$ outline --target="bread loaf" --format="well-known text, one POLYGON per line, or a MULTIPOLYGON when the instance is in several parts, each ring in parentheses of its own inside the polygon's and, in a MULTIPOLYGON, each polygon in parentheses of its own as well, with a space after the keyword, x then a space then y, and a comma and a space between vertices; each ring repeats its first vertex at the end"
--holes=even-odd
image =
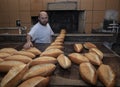
POLYGON ((96 45, 90 42, 86 42, 82 45, 87 49, 94 48, 98 47, 96 45))
POLYGON ((0 52, 0 58, 4 59, 5 58, 9 56, 11 56, 11 54, 3 52, 0 52))
POLYGON ((74 44, 74 50, 77 52, 81 52, 83 48, 82 44, 78 43, 74 44))
POLYGON ((19 87, 46 87, 48 85, 49 81, 49 77, 36 76, 36 77, 31 78, 25 81, 18 86, 19 87))
POLYGON ((53 45, 48 47, 44 50, 55 49, 63 49, 64 47, 60 45, 53 45))
POLYGON ((101 51, 97 48, 93 48, 89 49, 90 52, 94 52, 99 55, 100 59, 103 59, 103 52, 101 51))
POLYGON ((64 44, 61 42, 54 42, 49 45, 54 46, 60 45, 61 46, 64 44))
POLYGON ((46 51, 42 52, 40 56, 49 56, 57 58, 59 55, 63 53, 64 52, 59 49, 50 49, 48 50, 44 50, 46 51))
POLYGON ((95 67, 90 63, 88 62, 83 62, 85 63, 81 63, 79 67, 80 74, 82 78, 84 81, 93 85, 96 85, 97 79, 97 75, 95 67))
POLYGON ((14 54, 15 55, 23 55, 31 58, 35 58, 36 54, 35 56, 33 53, 25 51, 19 51, 14 54))
POLYGON ((68 57, 63 54, 59 55, 57 59, 58 61, 58 62, 62 68, 66 69, 70 67, 71 67, 71 61, 68 57))
POLYGON ((115 87, 115 81, 116 83, 115 79, 116 81, 116 76, 114 72, 110 66, 108 65, 103 64, 101 65, 100 66, 97 71, 98 76, 101 82, 107 87, 115 87))
POLYGON ((71 59, 71 61, 74 63, 79 64, 83 62, 89 62, 88 57, 87 59, 84 55, 77 53, 72 53, 67 56, 71 59))
POLYGON ((0 58, 0 63, 4 61, 4 60, 0 58))
POLYGON ((40 55, 41 53, 41 51, 35 47, 31 47, 28 49, 22 49, 29 52, 31 52, 35 55, 40 55))
POLYGON ((23 76, 28 68, 27 65, 24 64, 24 65, 15 66, 10 69, 10 70, 5 76, 2 80, 1 83, 1 87, 15 87, 20 83, 23 76))
POLYGON ((33 60, 29 57, 22 55, 13 55, 11 56, 10 56, 4 59, 6 61, 14 60, 12 61, 16 60, 14 61, 20 61, 24 63, 28 63, 33 60))
POLYGON ((47 76, 51 75, 54 70, 55 70, 56 66, 53 64, 38 64, 40 65, 35 65, 30 68, 26 73, 23 78, 23 80, 26 80, 32 77, 39 76, 39 75, 42 76, 47 76))
POLYGON ((7 72, 14 66, 25 65, 23 62, 17 61, 4 61, 0 63, 0 72, 7 72))
POLYGON ((39 64, 49 63, 53 63, 53 64, 57 63, 57 59, 53 57, 47 56, 41 56, 43 57, 38 57, 31 62, 30 65, 31 66, 39 64))
POLYGON ((17 50, 13 48, 2 48, 1 50, 0 48, 0 52, 3 52, 11 54, 11 55, 17 52, 17 50))
POLYGON ((92 52, 89 52, 84 54, 89 60, 92 64, 97 65, 101 65, 102 63, 102 61, 96 53, 92 52))

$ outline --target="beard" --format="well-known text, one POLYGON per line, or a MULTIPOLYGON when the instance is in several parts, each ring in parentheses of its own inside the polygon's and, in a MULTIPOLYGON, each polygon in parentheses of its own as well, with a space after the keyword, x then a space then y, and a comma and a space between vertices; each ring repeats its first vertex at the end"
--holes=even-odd
POLYGON ((44 26, 46 26, 48 22, 49 21, 42 21, 44 22, 39 21, 40 24, 44 26))

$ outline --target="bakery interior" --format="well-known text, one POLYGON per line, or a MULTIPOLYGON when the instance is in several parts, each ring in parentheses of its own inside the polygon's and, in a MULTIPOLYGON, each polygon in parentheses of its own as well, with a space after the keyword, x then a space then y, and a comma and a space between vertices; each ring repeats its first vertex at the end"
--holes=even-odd
MULTIPOLYGON (((45 71, 43 72, 42 70, 39 72, 46 73, 51 73, 47 75, 41 75, 42 76, 35 81, 38 81, 35 86, 19 86, 26 81, 35 77, 40 77, 39 73, 34 76, 28 78, 23 80, 24 75, 30 68, 32 66, 31 61, 33 61, 39 57, 38 55, 33 58, 29 62, 25 63, 26 65, 20 67, 25 67, 23 68, 30 67, 23 72, 21 70, 21 75, 7 78, 12 80, 5 83, 7 76, 5 75, 9 75, 10 70, 12 71, 10 67, 12 66, 2 65, 2 62, 7 61, 9 61, 5 58, 0 58, 0 65, 1 69, 0 67, 0 87, 90 87, 94 86, 101 87, 109 86, 112 87, 119 87, 120 85, 120 73, 119 75, 120 69, 120 0, 23 0, 0 0, 0 53, 3 48, 13 48, 17 50, 17 51, 21 51, 23 48, 23 46, 26 41, 26 35, 30 30, 31 27, 36 24, 37 20, 37 15, 40 10, 44 10, 48 13, 49 17, 49 22, 51 27, 55 34, 52 37, 52 43, 48 44, 42 44, 38 43, 33 46, 41 52, 41 54, 46 51, 46 49, 50 46, 56 41, 62 37, 62 44, 59 49, 63 52, 61 56, 66 56, 71 62, 72 63, 68 66, 70 67, 65 68, 60 64, 58 56, 55 56, 57 60, 56 61, 58 62, 51 63, 55 66, 50 65, 55 69, 48 70, 50 71, 45 71), (84 55, 90 51, 90 48, 85 48, 84 43, 89 42, 96 46, 103 54, 101 55, 103 56, 102 63, 98 65, 92 62, 92 67, 95 67, 95 71, 93 72, 97 73, 96 82, 92 82, 88 80, 84 79, 85 78, 84 73, 80 72, 81 69, 79 64, 71 58, 69 58, 71 53, 76 53, 84 55), (113 81, 110 80, 111 83, 104 82, 106 81, 101 81, 101 79, 97 72, 100 68, 101 64, 107 65, 111 67, 111 69, 105 67, 104 69, 109 70, 104 74, 110 74, 108 77, 111 77, 113 81), (76 52, 75 48, 75 44, 82 44, 82 51, 78 52, 76 52), (4 70, 4 68, 6 68, 9 67, 9 70, 4 70), (113 73, 111 74, 113 70, 114 74, 113 73), (63 36, 61 35, 64 34, 63 36)), ((33 66, 34 65, 39 65, 39 61, 35 64, 33 62, 33 66)), ((92 72, 93 71, 88 72, 90 70, 88 69, 86 75, 87 77, 87 74, 92 72)), ((105 79, 103 74, 102 79, 105 79)), ((86 63, 86 67, 89 68, 86 63)), ((36 83, 31 83, 31 84, 35 84, 36 83)), ((11 50, 7 50, 8 52, 11 50)), ((52 54, 50 50, 51 56, 52 54)), ((82 68, 82 64, 81 62, 81 66, 82 68)), ((105 70, 102 71, 105 72, 105 70)), ((0 56, 1 57, 4 55, 0 56)))

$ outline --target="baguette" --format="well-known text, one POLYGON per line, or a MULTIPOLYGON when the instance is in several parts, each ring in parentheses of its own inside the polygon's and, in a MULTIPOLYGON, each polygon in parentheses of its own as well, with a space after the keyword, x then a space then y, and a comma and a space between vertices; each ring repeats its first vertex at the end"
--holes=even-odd
POLYGON ((12 61, 4 61, 0 63, 0 72, 7 72, 14 66, 25 65, 25 63, 18 61, 14 61, 16 60, 12 61))
POLYGON ((70 61, 74 62, 72 63, 79 64, 83 62, 89 62, 88 58, 81 54, 77 53, 72 53, 67 56, 72 60, 70 61))
POLYGON ((103 52, 101 51, 97 48, 93 48, 89 49, 90 52, 94 52, 99 55, 99 56, 102 61, 103 57, 103 52))
POLYGON ((11 54, 11 55, 17 52, 17 50, 13 48, 2 48, 1 50, 0 48, 0 52, 3 52, 11 54))
POLYGON ((35 58, 36 54, 35 56, 33 53, 25 51, 19 51, 14 54, 15 55, 23 55, 31 58, 35 58))
POLYGON ((81 52, 83 48, 82 44, 80 44, 76 43, 75 45, 74 43, 74 50, 77 52, 81 52))
POLYGON ((16 61, 20 61, 27 64, 28 63, 33 60, 29 57, 22 55, 13 55, 11 56, 10 56, 4 59, 6 61, 15 60, 16 61))
POLYGON ((63 54, 59 55, 57 59, 58 61, 58 62, 62 68, 66 69, 70 67, 71 67, 71 61, 68 57, 63 54))
POLYGON ((47 56, 41 56, 43 57, 38 57, 32 61, 31 60, 30 66, 36 65, 39 64, 52 63, 54 64, 57 63, 57 59, 53 57, 47 56))
POLYGON ((64 47, 60 45, 53 45, 51 46, 50 44, 50 46, 45 49, 45 50, 54 49, 63 49, 64 47))
POLYGON ((41 75, 39 76, 47 76, 51 75, 54 70, 55 70, 56 66, 53 64, 38 64, 40 65, 35 65, 30 68, 26 73, 23 78, 23 80, 26 80, 33 77, 41 75))
POLYGON ((31 78, 25 81, 18 86, 19 87, 46 87, 48 85, 49 81, 49 77, 36 76, 36 77, 31 78))
POLYGON ((84 62, 86 63, 81 63, 79 67, 79 71, 81 76, 84 81, 93 85, 96 85, 97 81, 97 75, 95 67, 90 63, 88 62, 84 62))
POLYGON ((115 81, 116 83, 115 79, 116 81, 116 76, 114 72, 110 66, 108 65, 103 64, 101 65, 100 66, 97 71, 98 77, 103 84, 107 87, 115 87, 115 81))
POLYGON ((88 49, 92 48, 96 48, 98 47, 94 44, 90 42, 86 42, 83 44, 84 48, 88 49))
POLYGON ((59 49, 50 49, 48 50, 44 50, 46 51, 42 52, 40 56, 49 56, 57 58, 59 55, 63 53, 64 52, 59 49))
POLYGON ((35 47, 31 47, 28 49, 24 49, 22 50, 27 51, 32 53, 37 56, 38 54, 39 56, 42 52, 38 49, 35 47))
POLYGON ((1 83, 1 87, 15 87, 20 83, 23 76, 28 68, 27 65, 23 64, 25 65, 21 65, 17 66, 11 68, 10 70, 5 76, 2 80, 1 83))
POLYGON ((95 65, 101 65, 102 63, 102 61, 97 54, 93 52, 91 52, 83 54, 88 58, 91 63, 95 65))
POLYGON ((9 56, 11 56, 11 54, 3 52, 0 52, 0 58, 4 59, 5 58, 9 56))

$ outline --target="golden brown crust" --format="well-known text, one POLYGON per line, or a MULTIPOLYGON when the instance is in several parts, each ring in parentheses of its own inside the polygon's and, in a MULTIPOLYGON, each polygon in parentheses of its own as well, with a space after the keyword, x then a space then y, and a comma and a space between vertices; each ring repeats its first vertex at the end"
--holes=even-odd
POLYGON ((72 53, 67 56, 71 59, 71 61, 74 63, 79 64, 83 62, 89 62, 88 57, 87 59, 84 55, 77 53, 72 53))
POLYGON ((97 48, 93 48, 89 49, 90 52, 94 52, 99 55, 99 56, 102 61, 103 57, 103 52, 97 48))
POLYGON ((39 76, 47 76, 51 75, 54 70, 55 70, 56 66, 53 64, 38 64, 40 65, 35 65, 30 68, 26 73, 23 78, 23 80, 26 80, 33 77, 41 75, 39 76))
POLYGON ((102 63, 102 61, 97 54, 93 52, 91 52, 83 54, 88 58, 91 63, 95 65, 101 65, 102 63))
POLYGON ((41 56, 43 57, 38 57, 32 61, 31 60, 30 66, 36 65, 39 64, 52 63, 54 64, 57 63, 57 59, 53 57, 47 56, 41 56))
POLYGON ((5 58, 9 56, 11 56, 11 54, 3 52, 0 52, 0 58, 4 59, 5 58))
POLYGON ((35 58, 35 55, 33 53, 25 51, 19 51, 14 54, 15 55, 23 55, 31 58, 35 58))
POLYGON ((10 56, 4 59, 6 61, 14 60, 12 61, 16 60, 14 61, 20 61, 24 63, 28 63, 33 60, 29 57, 22 55, 13 55, 11 56, 10 56))
POLYGON ((75 44, 74 45, 74 50, 77 52, 81 52, 83 48, 82 44, 78 43, 80 44, 77 43, 75 44))
POLYGON ((10 70, 5 76, 2 80, 1 83, 1 87, 16 87, 18 83, 19 84, 20 83, 23 76, 28 68, 27 65, 21 65, 13 67, 10 69, 10 70))
POLYGON ((18 61, 4 61, 0 63, 0 72, 7 72, 14 66, 20 65, 24 65, 25 63, 18 61))
POLYGON ((63 54, 59 55, 57 58, 58 62, 62 68, 66 69, 70 67, 71 67, 71 61, 68 57, 63 54))
POLYGON ((25 81, 18 86, 19 87, 46 87, 48 85, 49 81, 49 77, 36 76, 36 77, 31 78, 25 81))
POLYGON ((17 50, 13 48, 2 48, 1 50, 0 48, 0 52, 3 52, 11 54, 11 55, 17 52, 17 50))
POLYGON ((59 49, 50 49, 48 50, 44 50, 46 51, 42 52, 40 56, 49 56, 57 58, 59 55, 63 53, 64 52, 59 49))
POLYGON ((107 87, 115 87, 115 81, 116 83, 115 79, 116 81, 116 76, 114 72, 110 66, 108 65, 103 64, 98 68, 97 73, 99 78, 102 83, 107 87))
POLYGON ((94 48, 98 47, 96 45, 91 42, 86 42, 82 45, 87 49, 94 48))
POLYGON ((96 85, 97 79, 97 75, 95 67, 90 63, 88 62, 84 63, 81 63, 79 67, 80 74, 83 80, 87 82, 88 83, 93 84, 91 85, 96 85))

